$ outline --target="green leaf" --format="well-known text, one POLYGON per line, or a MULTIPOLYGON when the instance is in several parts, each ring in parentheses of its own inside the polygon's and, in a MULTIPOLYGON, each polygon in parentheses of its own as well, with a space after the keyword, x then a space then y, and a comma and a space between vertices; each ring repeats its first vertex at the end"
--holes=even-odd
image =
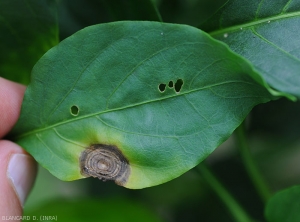
POLYGON ((202 1, 196 0, 188 0, 184 1, 180 0, 157 0, 157 4, 160 12, 162 16, 164 22, 173 23, 185 24, 193 26, 199 25, 201 21, 205 21, 206 19, 223 5, 226 0, 202 1))
POLYGON ((160 184, 179 176, 199 163, 205 158, 219 145, 228 138, 255 105, 266 102, 273 98, 270 93, 281 95, 268 87, 250 65, 240 56, 230 51, 228 47, 198 29, 189 26, 150 22, 117 22, 88 27, 78 32, 47 52, 35 66, 32 73, 32 81, 26 91, 20 118, 11 135, 22 146, 42 165, 61 180, 72 180, 86 177, 85 171, 90 167, 83 167, 80 158, 87 158, 89 147, 98 150, 99 146, 94 144, 102 144, 106 150, 111 146, 113 151, 123 155, 120 165, 129 163, 128 171, 123 169, 125 177, 119 184, 131 188, 141 188, 160 184))
POLYGON ((300 221, 300 211, 299 213, 300 205, 300 186, 295 186, 278 192, 269 200, 265 209, 265 216, 268 222, 291 222, 300 221))
POLYGON ((59 199, 50 202, 41 206, 36 209, 29 212, 25 210, 24 218, 26 218, 26 221, 58 221, 71 222, 94 221, 117 221, 130 222, 134 221, 153 222, 157 222, 162 221, 152 212, 140 203, 128 200, 124 198, 113 198, 108 200, 104 199, 96 200, 98 199, 88 199, 66 200, 59 199))
POLYGON ((1 0, 0 5, 0 76, 15 81, 25 84, 29 83, 31 71, 34 65, 45 52, 58 43, 58 29, 56 15, 56 5, 54 0, 1 0))
POLYGON ((273 87, 278 90, 289 93, 299 98, 300 96, 300 77, 299 73, 300 67, 300 52, 299 41, 300 29, 298 28, 300 24, 300 0, 271 0, 263 1, 249 0, 229 0, 226 4, 205 23, 199 27, 202 29, 211 33, 211 36, 228 44, 231 49, 244 57, 253 63, 254 67, 262 74, 264 79, 273 87))

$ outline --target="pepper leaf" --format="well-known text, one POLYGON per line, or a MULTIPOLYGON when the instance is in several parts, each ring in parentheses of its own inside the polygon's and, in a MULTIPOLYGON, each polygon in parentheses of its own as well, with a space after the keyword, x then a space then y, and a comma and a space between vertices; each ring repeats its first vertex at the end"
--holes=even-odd
POLYGON ((228 44, 230 48, 250 61, 254 66, 256 70, 260 72, 264 79, 274 88, 280 91, 291 94, 299 98, 300 96, 300 77, 299 73, 300 67, 300 55, 299 38, 300 32, 299 28, 300 22, 300 0, 279 0, 275 1, 269 0, 265 1, 245 0, 230 0, 222 7, 208 20, 199 27, 202 29, 209 32, 211 36, 228 44))
MULTIPOLYGON (((246 60, 234 53, 224 44, 215 40, 200 30, 189 26, 152 22, 137 22, 130 21, 102 24, 89 27, 78 32, 47 52, 34 67, 32 74, 32 81, 26 91, 20 119, 10 135, 32 155, 36 160, 53 174, 63 180, 71 180, 83 178, 87 176, 82 170, 89 171, 88 167, 82 168, 81 158, 90 154, 85 152, 88 148, 98 149, 100 143, 105 147, 113 146, 113 151, 119 150, 124 156, 124 162, 129 164, 127 176, 121 185, 130 188, 141 188, 161 184, 179 176, 195 166, 205 158, 219 145, 228 138, 256 104, 267 102, 280 94, 269 87, 246 60)), ((100 167, 107 167, 107 163, 101 162, 100 167)))

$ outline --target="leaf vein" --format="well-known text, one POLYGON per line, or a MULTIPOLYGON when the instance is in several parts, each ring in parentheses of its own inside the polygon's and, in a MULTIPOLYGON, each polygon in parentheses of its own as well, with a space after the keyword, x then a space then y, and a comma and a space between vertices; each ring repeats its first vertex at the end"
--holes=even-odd
POLYGON ((40 139, 40 135, 39 137, 38 133, 35 134, 38 139, 46 148, 46 149, 50 151, 50 153, 51 153, 55 156, 62 160, 62 161, 66 161, 60 157, 60 156, 53 152, 53 150, 49 147, 48 146, 42 139, 41 137, 40 139))
POLYGON ((275 48, 282 52, 289 57, 299 62, 300 62, 300 59, 292 55, 276 45, 276 44, 273 43, 269 40, 260 34, 253 28, 251 30, 253 33, 255 35, 261 39, 265 42, 269 44, 275 48))
POLYGON ((53 129, 57 136, 63 140, 64 140, 69 143, 71 143, 75 145, 80 146, 84 148, 85 148, 87 147, 82 144, 80 144, 72 140, 66 138, 59 133, 55 127, 53 129))
POLYGON ((183 137, 181 136, 174 136, 158 135, 151 134, 141 133, 127 131, 123 129, 118 128, 114 126, 110 125, 106 122, 100 117, 99 116, 95 116, 95 118, 96 118, 100 121, 105 125, 116 130, 120 131, 124 133, 136 135, 145 136, 151 137, 166 138, 173 138, 178 139, 178 137, 183 137))
POLYGON ((289 6, 293 1, 294 0, 289 0, 283 8, 282 13, 281 14, 285 13, 289 6))
MULTIPOLYGON (((53 110, 49 115, 47 119, 47 122, 53 114, 72 91, 74 89, 78 82, 81 77, 85 72, 93 63, 93 62, 97 61, 97 59, 99 56, 100 55, 110 47, 111 47, 111 44, 110 44, 97 53, 96 54, 90 61, 82 70, 80 73, 72 86, 66 94, 61 100, 54 108, 53 110)), ((120 40, 119 38, 118 40, 120 40)))
POLYGON ((257 20, 259 12, 261 8, 262 3, 263 5, 264 0, 261 0, 256 11, 255 18, 255 20, 257 20))
POLYGON ((193 45, 198 43, 196 42, 192 42, 194 43, 184 43, 175 45, 171 47, 167 47, 160 50, 150 55, 141 61, 135 66, 132 69, 123 79, 116 87, 112 92, 108 98, 106 104, 106 109, 108 109, 109 103, 111 98, 119 88, 126 80, 129 76, 131 76, 138 67, 148 60, 165 51, 175 48, 179 46, 188 45, 192 44, 193 45))
POLYGON ((247 23, 239 24, 232 26, 213 31, 208 33, 209 34, 212 36, 220 35, 225 33, 236 32, 241 32, 243 31, 239 28, 243 27, 243 30, 247 28, 249 28, 263 24, 273 21, 279 20, 282 19, 286 19, 300 16, 300 11, 296 12, 294 12, 272 16, 262 19, 252 21, 247 23))
MULTIPOLYGON (((238 83, 251 84, 253 84, 248 82, 242 81, 226 81, 218 83, 209 85, 196 89, 184 92, 182 92, 178 94, 167 96, 163 98, 159 98, 151 100, 144 102, 137 103, 126 106, 121 107, 108 110, 101 111, 99 112, 86 115, 80 117, 74 118, 48 126, 44 128, 31 131, 23 134, 15 138, 17 140, 30 134, 39 132, 44 131, 48 129, 52 129, 54 127, 65 124, 82 119, 88 118, 90 117, 94 117, 105 113, 117 111, 142 105, 147 104, 154 102, 162 101, 168 99, 187 94, 192 93, 199 91, 208 89, 210 90, 215 87, 227 84, 238 83)), ((224 97, 223 95, 215 94, 218 96, 224 98, 236 98, 234 97, 224 97)), ((246 96, 244 97, 238 97, 241 98, 253 98, 253 96, 246 96)), ((261 98, 258 96, 254 98, 261 98)))

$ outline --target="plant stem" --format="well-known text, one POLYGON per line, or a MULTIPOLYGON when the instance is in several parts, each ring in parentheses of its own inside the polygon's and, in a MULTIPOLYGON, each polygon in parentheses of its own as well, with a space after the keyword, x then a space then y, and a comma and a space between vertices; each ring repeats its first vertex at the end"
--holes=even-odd
POLYGON ((206 181, 219 197, 227 207, 230 212, 237 222, 251 222, 252 220, 242 208, 231 195, 223 186, 206 166, 202 163, 197 166, 198 170, 206 181))
POLYGON ((238 144, 239 142, 239 147, 242 159, 249 176, 253 183, 257 191, 264 203, 266 203, 269 198, 271 197, 271 193, 269 188, 264 178, 260 172, 250 152, 250 151, 245 134, 244 125, 245 124, 241 124, 236 130, 237 138, 238 144))

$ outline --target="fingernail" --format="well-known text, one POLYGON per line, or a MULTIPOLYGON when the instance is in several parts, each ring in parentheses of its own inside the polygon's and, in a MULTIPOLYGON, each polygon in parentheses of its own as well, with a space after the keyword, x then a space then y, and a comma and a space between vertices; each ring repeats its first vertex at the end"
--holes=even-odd
POLYGON ((33 158, 25 154, 13 154, 10 159, 9 162, 7 171, 7 175, 10 180, 13 187, 20 201, 22 207, 23 207, 26 199, 34 183, 36 173, 36 169, 34 164, 33 163, 33 158))

